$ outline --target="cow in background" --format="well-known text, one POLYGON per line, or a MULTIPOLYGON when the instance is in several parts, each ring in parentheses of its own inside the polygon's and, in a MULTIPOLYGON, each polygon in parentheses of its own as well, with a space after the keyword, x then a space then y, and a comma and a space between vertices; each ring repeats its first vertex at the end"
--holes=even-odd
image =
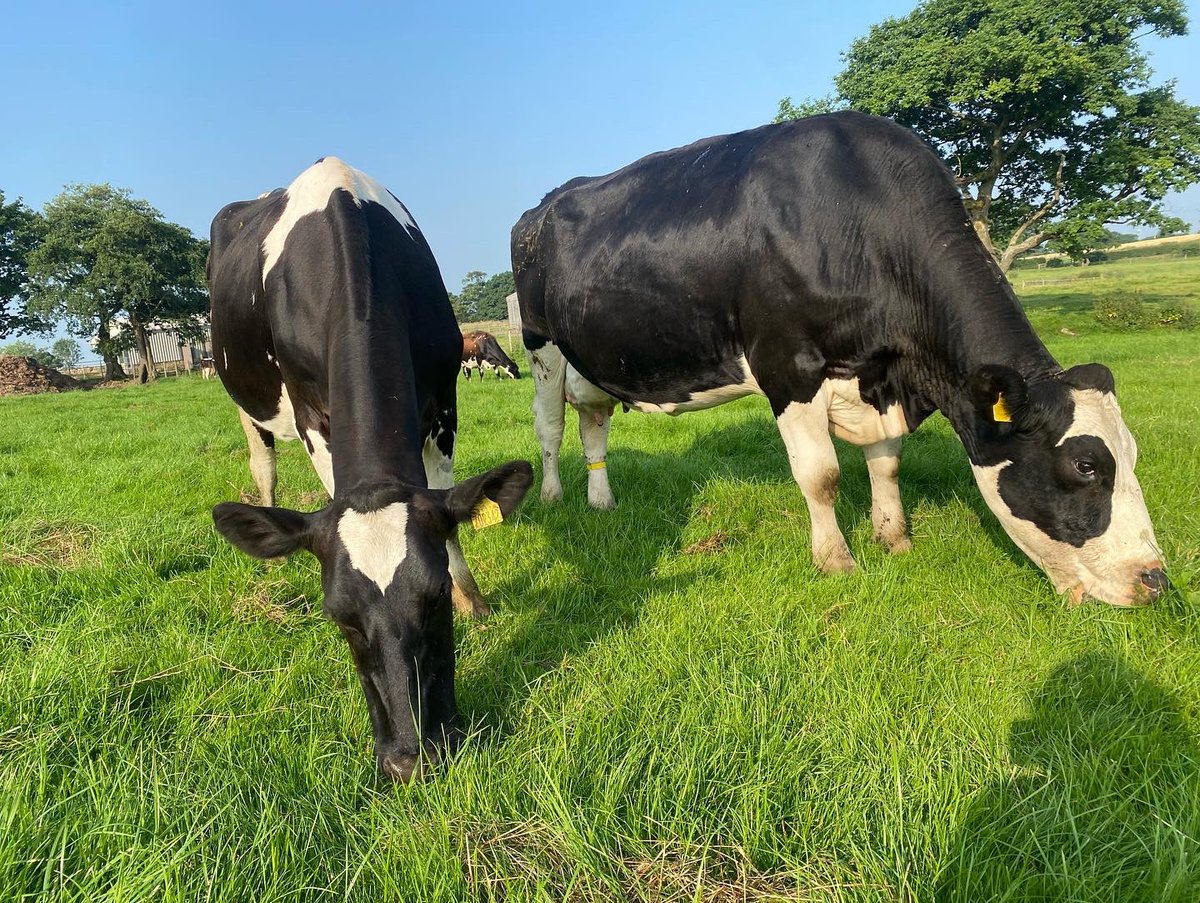
POLYGON ((212 510, 217 530, 236 547, 255 557, 271 558, 306 549, 320 560, 325 610, 349 643, 370 714, 379 769, 391 778, 407 780, 456 746, 462 732, 455 699, 452 607, 480 615, 487 609, 458 546, 456 526, 474 516, 493 521, 515 510, 533 478, 528 462, 512 461, 456 486, 451 475, 457 428, 456 389, 460 336, 434 255, 407 209, 383 185, 329 156, 303 172, 289 187, 225 207, 213 220, 208 264, 214 365, 238 410, 250 445, 251 469, 264 506, 222 502, 212 510), (273 507, 276 439, 300 439, 332 501, 310 514, 273 507))
POLYGON ((464 377, 470 381, 472 369, 479 369, 481 379, 486 371, 494 371, 498 380, 502 374, 513 379, 520 379, 519 367, 503 350, 493 334, 482 331, 473 331, 463 335, 462 358, 461 364, 464 377))

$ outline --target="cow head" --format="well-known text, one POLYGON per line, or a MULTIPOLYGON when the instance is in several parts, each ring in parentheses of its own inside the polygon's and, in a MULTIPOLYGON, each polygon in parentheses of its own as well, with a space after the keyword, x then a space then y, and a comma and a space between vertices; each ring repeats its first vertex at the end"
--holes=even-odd
POLYGON ((1138 450, 1117 405, 1112 374, 1102 364, 1080 365, 1057 376, 1028 381, 1009 367, 988 365, 975 372, 969 388, 973 420, 972 439, 967 443, 976 479, 985 500, 1013 541, 1048 574, 1058 591, 1068 593, 1076 603, 1089 596, 1121 607, 1152 601, 1168 586, 1164 565, 1134 470, 1138 450))
POLYGON ((310 513, 233 503, 218 504, 212 511, 217 530, 238 549, 258 558, 281 557, 303 548, 316 555, 321 565, 325 612, 346 637, 366 697, 380 771, 402 782, 421 774, 424 761, 434 762, 455 748, 462 734, 454 694, 454 654, 450 579, 446 544, 458 526, 483 506, 506 517, 518 506, 533 480, 529 463, 515 460, 447 490, 433 490, 396 483, 362 487, 338 496, 320 511, 310 513))
POLYGON ((500 369, 513 380, 520 379, 520 374, 518 366, 515 362, 510 361, 506 364, 502 365, 500 369))

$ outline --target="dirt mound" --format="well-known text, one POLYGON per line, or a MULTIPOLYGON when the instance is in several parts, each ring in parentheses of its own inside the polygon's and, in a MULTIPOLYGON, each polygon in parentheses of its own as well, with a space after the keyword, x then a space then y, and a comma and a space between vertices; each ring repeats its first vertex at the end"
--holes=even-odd
POLYGON ((0 355, 0 396, 33 394, 47 392, 58 392, 76 388, 80 385, 76 380, 48 367, 29 357, 0 355))

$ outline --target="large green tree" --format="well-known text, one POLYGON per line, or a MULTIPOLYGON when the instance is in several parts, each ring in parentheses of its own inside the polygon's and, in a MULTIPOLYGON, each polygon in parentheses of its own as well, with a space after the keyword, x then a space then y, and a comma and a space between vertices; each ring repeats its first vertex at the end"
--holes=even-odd
POLYGON ((460 294, 451 296, 452 307, 459 322, 469 322, 483 320, 507 319, 506 297, 515 291, 515 282, 511 271, 505 271, 488 277, 483 271, 471 271, 463 278, 463 288, 460 294))
MULTIPOLYGON (((918 132, 940 151, 954 171, 973 226, 1004 271, 1021 254, 1058 235, 1065 240, 1106 224, 1147 225, 1174 231, 1183 224, 1163 212, 1163 197, 1200 181, 1200 109, 1176 98, 1173 83, 1156 84, 1139 40, 1152 34, 1167 38, 1187 33, 1182 0, 928 0, 907 16, 878 23, 844 55, 845 68, 835 79, 838 96, 832 104, 888 116, 918 132)), ((794 106, 786 99, 779 110, 783 119, 815 106, 794 106)))
POLYGON ((151 327, 162 324, 191 334, 200 329, 208 304, 203 272, 207 243, 195 238, 186 228, 166 221, 147 201, 133 198, 128 190, 102 185, 71 185, 44 207, 45 237, 29 258, 30 307, 44 315, 63 319, 74 334, 94 339, 96 349, 105 361, 107 379, 124 375, 116 356, 127 347, 138 349, 142 379, 154 379, 155 373, 148 332, 151 327))
POLYGON ((42 224, 41 218, 19 199, 6 203, 3 192, 0 190, 0 339, 14 332, 44 332, 48 325, 43 319, 32 314, 25 308, 25 291, 27 260, 38 241, 42 224))

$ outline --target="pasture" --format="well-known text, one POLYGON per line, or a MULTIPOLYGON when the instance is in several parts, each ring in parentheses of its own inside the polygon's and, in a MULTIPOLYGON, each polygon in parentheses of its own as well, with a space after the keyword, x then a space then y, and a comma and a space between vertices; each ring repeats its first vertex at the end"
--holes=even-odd
MULTIPOLYGON (((867 475, 859 451, 839 444, 843 475, 837 513, 861 570, 850 577, 822 578, 809 562, 807 514, 764 400, 755 398, 683 417, 617 414, 608 458, 618 510, 590 511, 573 413, 563 454, 564 504, 540 506, 535 489, 515 520, 477 533, 463 528, 463 547, 495 614, 484 623, 457 621, 459 706, 472 731, 461 754, 424 784, 398 788, 375 778, 370 725, 346 644, 321 613, 318 564, 308 557, 264 565, 237 553, 212 531, 210 506, 253 491, 236 414, 218 382, 186 377, 144 387, 0 400, 0 899, 140 901, 457 900, 1194 900, 1200 897, 1200 406, 1200 333, 1103 334, 1083 311, 1093 273, 1195 288, 1200 262, 1127 262, 1050 274, 1071 284, 1025 288, 1031 315, 1064 365, 1099 359, 1113 368, 1126 420, 1140 443, 1139 475, 1176 590, 1148 609, 1069 608, 1002 532, 977 493, 961 445, 939 416, 906 440, 900 483, 916 546, 894 558, 872 543, 867 475)), ((460 382, 460 479, 514 457, 539 459, 531 424, 532 380, 460 382)), ((279 505, 312 510, 324 497, 298 443, 281 447, 279 505)))

